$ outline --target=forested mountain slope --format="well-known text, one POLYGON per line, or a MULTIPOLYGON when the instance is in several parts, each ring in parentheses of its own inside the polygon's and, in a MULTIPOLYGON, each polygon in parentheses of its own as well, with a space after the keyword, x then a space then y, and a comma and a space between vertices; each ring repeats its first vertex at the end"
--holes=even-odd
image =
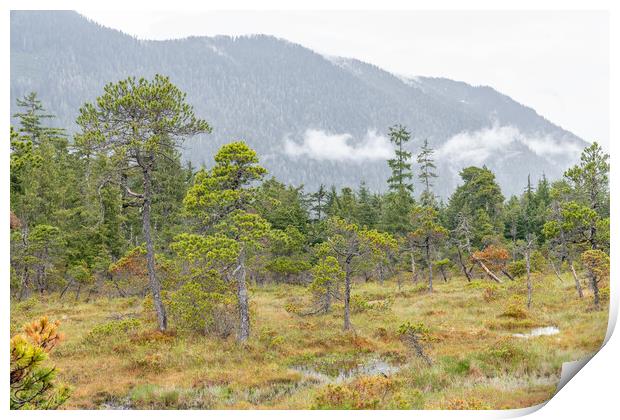
POLYGON ((107 81, 116 81, 132 75, 151 78, 155 73, 167 74, 173 83, 188 94, 188 102, 195 106, 196 113, 214 126, 212 134, 186 144, 184 156, 196 165, 211 165, 211 157, 220 145, 233 140, 243 139, 258 152, 271 174, 291 184, 305 184, 311 191, 320 185, 356 185, 363 180, 374 190, 383 190, 389 172, 385 161, 391 150, 385 135, 389 126, 399 123, 408 127, 416 139, 407 146, 417 153, 424 138, 436 149, 439 176, 435 190, 438 195, 445 197, 457 186, 459 169, 469 165, 485 165, 494 170, 506 195, 519 192, 524 184, 523 174, 531 173, 534 180, 544 172, 549 178, 556 178, 575 160, 585 143, 580 138, 548 121, 533 110, 488 87, 476 87, 442 78, 403 78, 366 63, 351 59, 326 57, 302 46, 268 36, 236 37, 198 37, 166 41, 143 41, 94 23, 73 11, 13 11, 11 15, 11 102, 31 91, 36 91, 48 110, 58 116, 58 125, 75 132, 75 118, 81 104, 94 99, 107 81))

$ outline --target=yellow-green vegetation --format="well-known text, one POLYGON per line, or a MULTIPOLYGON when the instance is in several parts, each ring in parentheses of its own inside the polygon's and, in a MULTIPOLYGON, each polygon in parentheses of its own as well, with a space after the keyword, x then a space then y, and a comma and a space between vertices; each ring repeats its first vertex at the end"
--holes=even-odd
POLYGON ((250 286, 252 321, 252 334, 246 344, 239 344, 232 335, 226 339, 178 330, 159 332, 152 310, 144 311, 142 298, 96 298, 88 303, 59 300, 56 294, 11 304, 11 333, 17 333, 23 324, 42 315, 61 320, 66 339, 53 351, 59 381, 72 384, 74 392, 62 408, 202 408, 206 409, 253 408, 295 409, 498 409, 527 407, 548 400, 555 392, 562 364, 591 354, 600 348, 607 328, 607 300, 601 302, 602 310, 593 310, 591 292, 584 286, 585 299, 578 299, 568 273, 563 284, 553 275, 536 277, 534 301, 530 310, 525 307, 526 285, 523 279, 496 284, 484 279, 468 283, 462 276, 435 285, 432 295, 403 276, 400 292, 395 277, 382 284, 356 279, 352 294, 356 310, 352 310, 352 331, 342 332, 342 303, 337 300, 327 314, 301 316, 286 309, 292 296, 303 297, 299 304, 307 306, 312 298, 305 287, 292 285, 250 286), (432 364, 426 364, 402 338, 404 332, 415 331, 432 364), (561 331, 555 335, 520 338, 512 335, 551 325, 561 331))

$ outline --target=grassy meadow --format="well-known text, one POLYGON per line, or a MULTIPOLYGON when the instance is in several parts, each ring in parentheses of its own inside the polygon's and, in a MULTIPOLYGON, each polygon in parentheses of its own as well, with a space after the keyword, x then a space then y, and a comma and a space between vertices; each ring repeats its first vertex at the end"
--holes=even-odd
POLYGON ((606 334, 608 312, 606 300, 601 311, 591 310, 592 298, 584 283, 584 299, 577 298, 572 280, 567 273, 562 284, 554 275, 535 278, 533 306, 528 310, 525 305, 526 287, 524 280, 506 281, 500 285, 483 278, 470 283, 460 277, 437 283, 431 295, 423 283, 414 284, 403 274, 401 291, 395 277, 383 283, 355 281, 352 291, 353 332, 342 332, 342 304, 336 304, 328 315, 298 315, 310 297, 305 287, 290 285, 251 286, 252 335, 247 345, 239 345, 233 336, 226 338, 208 337, 184 332, 175 326, 167 333, 158 332, 151 310, 145 310, 140 297, 118 298, 101 297, 77 303, 72 296, 49 295, 11 304, 11 334, 16 333, 24 323, 46 314, 52 320, 60 320, 65 339, 51 353, 51 361, 59 370, 58 379, 71 385, 73 392, 63 409, 133 408, 138 409, 300 409, 316 408, 439 409, 510 409, 535 405, 552 398, 560 377, 562 363, 579 359, 598 351, 606 334), (400 338, 399 327, 408 322, 419 327, 425 354, 433 361, 429 366, 400 338), (556 326, 560 333, 524 338, 513 334, 525 334, 538 327, 556 326))

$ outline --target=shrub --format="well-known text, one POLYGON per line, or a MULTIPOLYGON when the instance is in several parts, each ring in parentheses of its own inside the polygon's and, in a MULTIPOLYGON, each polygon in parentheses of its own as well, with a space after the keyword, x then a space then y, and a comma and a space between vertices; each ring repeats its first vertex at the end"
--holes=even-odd
POLYGON ((301 313, 301 309, 298 303, 296 302, 290 301, 285 304, 284 308, 286 312, 297 315, 301 313))
POLYGON ((447 357, 443 359, 444 370, 448 373, 454 375, 467 375, 470 370, 470 361, 466 359, 460 359, 452 357, 447 357))
POLYGON ((483 288, 483 298, 486 303, 496 300, 498 297, 498 293, 499 287, 494 284, 490 284, 483 288))
POLYGON ((452 399, 448 401, 444 404, 444 409, 455 410, 486 410, 491 409, 490 405, 476 398, 460 399, 452 399))
POLYGON ((125 320, 112 321, 102 324, 97 325, 91 329, 91 330, 86 336, 85 341, 92 343, 98 343, 103 339, 116 337, 122 334, 125 334, 140 327, 141 323, 139 319, 123 319, 125 320))
POLYGON ((236 315, 236 300, 233 294, 219 291, 210 291, 198 283, 188 282, 171 296, 169 306, 171 319, 177 324, 179 328, 207 335, 214 334, 223 337, 227 337, 234 331, 236 315))
POLYGON ((427 326, 420 322, 412 324, 408 321, 400 325, 397 331, 398 334, 402 336, 414 333, 413 334, 419 335, 424 340, 430 341, 431 339, 430 330, 427 326))
POLYGON ((312 269, 312 276, 313 280, 309 286, 309 290, 313 296, 314 304, 319 312, 328 312, 333 301, 339 297, 341 287, 345 277, 345 274, 336 258, 332 256, 327 256, 318 262, 312 269))
POLYGON ((277 334, 277 332, 269 328, 263 327, 259 333, 259 341, 269 348, 276 348, 284 343, 284 337, 277 334))
POLYGON ((149 370, 160 370, 165 367, 164 359, 161 353, 149 353, 147 354, 134 356, 132 362, 133 366, 140 369, 149 370))
POLYGON ((536 366, 536 361, 534 355, 523 348, 523 344, 514 341, 513 338, 505 337, 494 343, 479 355, 479 358, 483 364, 481 367, 487 371, 487 374, 497 371, 506 372, 514 371, 516 369, 522 369, 527 372, 532 366, 536 366))
POLYGON ((288 280, 290 276, 297 276, 306 271, 310 270, 311 266, 309 262, 299 258, 295 258, 287 256, 280 256, 272 259, 266 264, 265 268, 269 271, 278 275, 288 280))
POLYGON ((362 296, 358 295, 354 295, 352 296, 351 297, 351 303, 350 301, 351 309, 352 313, 361 313, 366 311, 372 308, 372 304, 371 306, 362 296))
POLYGON ((521 277, 526 275, 526 263, 524 259, 519 259, 521 260, 517 260, 510 262, 507 266, 507 272, 512 276, 516 278, 517 277, 521 277))
POLYGON ((610 290, 609 286, 605 286, 600 289, 600 298, 603 303, 609 302, 610 296, 610 290))
POLYGON ((527 312, 525 304, 523 298, 519 296, 513 296, 504 312, 499 316, 503 317, 507 317, 515 319, 524 319, 528 317, 527 312))
POLYGON ((371 409, 384 408, 389 398, 392 397, 396 387, 394 382, 390 378, 378 377, 362 377, 355 380, 349 384, 337 385, 329 385, 316 396, 313 409, 371 409))
POLYGON ((55 383, 56 368, 45 367, 44 363, 48 358, 49 353, 62 338, 62 335, 58 332, 59 322, 50 323, 45 317, 24 327, 24 335, 17 335, 11 338, 10 343, 10 409, 56 409, 70 397, 70 390, 68 386, 55 383))

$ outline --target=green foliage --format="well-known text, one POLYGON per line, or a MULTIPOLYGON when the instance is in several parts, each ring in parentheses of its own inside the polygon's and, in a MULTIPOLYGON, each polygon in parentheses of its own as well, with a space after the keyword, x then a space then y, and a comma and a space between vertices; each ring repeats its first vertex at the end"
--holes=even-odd
POLYGON ((208 287, 194 282, 187 282, 178 290, 171 295, 169 304, 171 317, 178 328, 206 335, 214 334, 223 338, 234 332, 236 301, 234 294, 230 292, 223 282, 219 282, 219 288, 214 292, 213 282, 208 287))
POLYGON ((410 142, 411 135, 404 126, 399 125, 395 125, 389 128, 389 133, 390 142, 394 144, 395 148, 395 158, 388 160, 388 164, 392 172, 391 176, 388 180, 388 185, 391 191, 413 193, 413 184, 410 182, 413 177, 411 170, 411 165, 410 160, 413 154, 404 149, 406 143, 410 142))
POLYGON ((332 256, 327 256, 319 261, 312 269, 312 277, 313 279, 308 288, 313 295, 316 304, 325 312, 329 311, 331 302, 339 297, 339 292, 344 280, 345 274, 336 258, 332 256))
POLYGON ((260 180, 266 174, 266 170, 258 164, 258 158, 255 151, 250 148, 244 142, 240 141, 223 145, 215 156, 216 165, 209 171, 203 169, 196 174, 194 184, 188 191, 184 201, 186 211, 193 216, 198 218, 203 225, 211 226, 232 211, 246 208, 255 199, 256 189, 248 188, 251 183, 260 180))
POLYGON ((277 274, 286 276, 291 275, 298 275, 303 272, 310 270, 311 266, 309 262, 302 259, 294 258, 292 257, 282 256, 280 257, 276 257, 272 259, 266 264, 265 268, 270 271, 277 274))
POLYGON ((520 320, 527 318, 528 314, 526 306, 523 297, 519 296, 513 296, 507 307, 505 308, 504 312, 501 313, 500 317, 506 317, 515 319, 520 320))
POLYGON ((397 384, 390 378, 377 376, 373 377, 362 377, 349 384, 337 385, 328 385, 316 396, 314 404, 312 408, 317 409, 352 409, 361 410, 376 409, 380 407, 386 407, 399 409, 403 409, 407 408, 407 404, 395 394, 397 390, 397 384))
POLYGON ((580 163, 569 169, 565 172, 564 176, 574 189, 578 198, 591 209, 595 211, 600 217, 609 217, 609 179, 608 179, 610 167, 609 162, 609 155, 605 153, 598 143, 594 142, 593 144, 585 148, 581 154, 580 163))
POLYGON ((419 164, 420 170, 418 177, 424 186, 426 188, 421 195, 420 200, 422 206, 430 207, 434 207, 437 205, 435 196, 432 192, 433 183, 433 179, 438 177, 435 172, 436 168, 432 156, 434 152, 432 148, 428 145, 428 140, 425 139, 420 152, 417 157, 417 163, 419 164))
POLYGON ((450 228, 455 229, 458 224, 458 213, 464 213, 471 219, 473 234, 472 245, 476 247, 481 246, 485 237, 491 236, 503 231, 502 211, 504 198, 492 172, 487 168, 469 167, 462 170, 460 174, 464 184, 457 188, 450 198, 447 210, 447 216, 450 228))
POLYGON ((525 259, 521 259, 513 261, 512 260, 509 264, 508 262, 506 269, 509 274, 514 277, 522 277, 526 275, 526 263, 525 259))
POLYGON ((85 339, 87 342, 95 344, 99 343, 103 340, 109 339, 117 336, 120 334, 124 334, 137 329, 142 325, 140 320, 132 318, 115 321, 111 321, 97 325, 90 330, 85 339))
POLYGON ((284 231, 295 229, 298 234, 303 236, 308 230, 307 226, 309 217, 305 204, 302 188, 298 187, 286 186, 273 178, 264 182, 258 189, 253 206, 263 218, 264 218, 276 229, 284 231))
POLYGON ((595 276, 599 280, 605 280, 609 278, 610 272, 610 257, 604 252, 600 250, 588 250, 581 254, 581 259, 582 263, 591 274, 595 276))
POLYGON ((10 346, 10 409, 55 409, 61 406, 70 396, 70 387, 55 382, 56 371, 54 367, 46 367, 45 362, 48 358, 49 353, 61 337, 57 331, 59 323, 49 323, 45 317, 39 321, 26 325, 22 334, 11 337, 10 346))
POLYGON ((425 325, 423 322, 412 323, 408 321, 400 325, 397 330, 398 335, 404 336, 405 335, 413 334, 422 336, 424 338, 430 338, 430 328, 425 325))

